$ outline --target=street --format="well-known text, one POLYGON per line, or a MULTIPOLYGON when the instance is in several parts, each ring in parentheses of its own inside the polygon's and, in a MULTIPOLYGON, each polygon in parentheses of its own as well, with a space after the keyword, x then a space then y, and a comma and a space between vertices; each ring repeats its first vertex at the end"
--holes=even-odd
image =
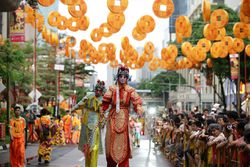
MULTIPOLYGON (((26 150, 26 157, 29 161, 28 160, 27 166, 40 166, 63 167, 84 167, 85 161, 85 160, 82 153, 77 149, 77 145, 69 145, 58 147, 54 147, 52 154, 52 159, 48 165, 43 163, 39 164, 37 158, 37 150, 38 144, 29 144, 26 150)), ((133 167, 169 167, 171 166, 166 159, 156 147, 155 149, 153 143, 149 144, 149 140, 145 138, 141 140, 141 147, 139 148, 134 148, 133 153, 133 157, 130 161, 130 166, 133 167), (151 149, 148 148, 151 147, 151 149)), ((10 152, 1 150, 0 153, 0 166, 8 166, 9 162, 9 153, 10 152)), ((106 167, 106 161, 105 156, 106 155, 103 154, 99 155, 98 167, 106 167)))

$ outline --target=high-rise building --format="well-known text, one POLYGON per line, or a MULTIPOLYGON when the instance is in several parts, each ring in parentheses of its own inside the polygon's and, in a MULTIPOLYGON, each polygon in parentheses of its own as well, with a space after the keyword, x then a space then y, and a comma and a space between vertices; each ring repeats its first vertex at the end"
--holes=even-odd
POLYGON ((189 0, 173 0, 173 1, 175 8, 174 12, 170 18, 169 21, 169 29, 170 37, 170 41, 172 41, 172 34, 175 34, 175 21, 178 16, 183 15, 187 15, 188 11, 188 4, 189 0))
MULTIPOLYGON (((149 80, 151 79, 162 71, 162 70, 159 69, 155 71, 150 71, 149 68, 149 63, 147 62, 145 62, 144 66, 140 69, 136 70, 136 77, 135 81, 138 83, 142 81, 143 80, 149 80)), ((160 52, 158 48, 155 48, 154 55, 155 57, 159 57, 160 59, 160 52)), ((144 49, 143 47, 139 47, 136 49, 139 55, 141 55, 143 53, 144 49)))

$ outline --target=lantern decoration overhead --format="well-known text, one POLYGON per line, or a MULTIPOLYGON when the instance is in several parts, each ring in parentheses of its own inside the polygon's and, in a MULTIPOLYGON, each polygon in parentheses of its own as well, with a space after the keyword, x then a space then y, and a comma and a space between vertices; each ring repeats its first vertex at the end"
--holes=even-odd
POLYGON ((68 5, 68 11, 71 16, 76 18, 80 18, 85 15, 85 14, 87 11, 87 5, 85 1, 83 0, 78 0, 74 3, 76 4, 70 5, 68 5), (77 8, 78 6, 79 8, 79 9, 77 8))
POLYGON ((59 0, 65 5, 74 5, 76 2, 76 0, 59 0))
POLYGON ((190 37, 192 33, 192 26, 187 16, 180 16, 176 19, 175 26, 176 28, 177 42, 180 43, 182 42, 182 37, 190 37))
POLYGON ((209 40, 215 40, 218 35, 218 31, 215 26, 214 26, 211 24, 207 24, 204 26, 203 33, 204 37, 209 40))
POLYGON ((56 27, 58 24, 59 20, 59 16, 60 16, 59 12, 55 11, 53 11, 49 13, 48 18, 48 24, 53 27, 56 27))
POLYGON ((38 2, 41 6, 46 7, 50 6, 56 1, 54 0, 38 0, 38 2))
POLYGON ((184 42, 183 44, 182 42, 181 49, 182 53, 184 56, 188 56, 186 55, 190 54, 192 48, 192 44, 189 42, 184 42))
MULTIPOLYGON (((208 68, 213 68, 213 59, 220 58, 227 58, 229 54, 235 54, 241 52, 245 49, 246 55, 250 56, 250 48, 249 44, 245 46, 243 39, 246 38, 250 39, 250 0, 242 0, 239 14, 240 22, 235 23, 233 27, 234 39, 229 33, 227 36, 226 27, 229 21, 229 15, 227 11, 223 9, 216 9, 211 14, 211 5, 209 0, 202 0, 202 11, 203 19, 206 24, 203 28, 203 32, 204 38, 198 39, 196 46, 191 44, 187 39, 192 36, 192 24, 187 16, 178 16, 175 23, 176 37, 176 42, 180 43, 182 55, 178 53, 178 49, 176 45, 172 44, 161 49, 161 58, 154 56, 155 50, 155 46, 151 41, 145 42, 142 54, 139 54, 135 48, 131 44, 128 37, 122 38, 121 44, 121 48, 119 56, 121 62, 126 66, 132 69, 138 69, 143 67, 146 62, 148 62, 150 71, 154 71, 160 68, 168 70, 178 70, 188 68, 193 68, 200 69, 203 62, 206 63, 208 68), (210 51, 211 58, 206 57, 210 51)), ((70 18, 66 17, 55 11, 51 11, 48 16, 47 21, 50 26, 58 28, 60 30, 68 30, 75 32, 80 30, 85 31, 88 29, 90 22, 89 18, 85 15, 87 11, 87 1, 83 0, 59 0, 68 7, 68 12, 71 16, 70 18)), ((125 22, 125 11, 128 7, 128 0, 107 0, 107 6, 110 11, 105 22, 101 23, 99 27, 93 28, 90 34, 91 40, 95 42, 101 41, 103 37, 107 38, 120 31, 125 22)), ((88 64, 108 63, 113 69, 118 66, 119 60, 116 56, 116 46, 112 43, 101 43, 96 49, 88 40, 82 39, 80 42, 80 49, 78 52, 78 57, 88 64)), ((35 11, 27 4, 25 7, 25 22, 37 28, 38 32, 42 33, 43 40, 53 46, 59 46, 59 35, 44 25, 44 15, 35 11)), ((132 36, 135 40, 140 41, 144 40, 148 34, 155 31, 156 23, 153 17, 149 15, 143 15, 138 20, 135 26, 132 30, 132 36)), ((173 0, 154 0, 152 7, 154 14, 159 18, 168 18, 174 13, 174 5, 173 0)), ((65 56, 76 57, 76 50, 72 49, 77 45, 76 37, 68 36, 65 42, 65 56)), ((39 4, 45 7, 51 6, 56 0, 38 0, 39 4)), ((2 44, 1 39, 0 44, 2 44)))
POLYGON ((250 44, 248 44, 245 48, 246 55, 250 57, 250 44))
POLYGON ((238 38, 234 38, 233 43, 233 48, 237 53, 238 51, 238 53, 243 51, 245 47, 244 41, 242 39, 238 38))
POLYGON ((233 29, 234 36, 237 38, 242 38, 240 39, 244 38, 247 38, 248 36, 249 30, 247 24, 246 24, 242 22, 238 22, 234 24, 233 29))
POLYGON ((242 6, 241 6, 239 14, 240 21, 244 23, 249 24, 250 22, 250 16, 248 16, 243 13, 242 6))
POLYGON ((128 6, 128 0, 122 0, 118 1, 114 0, 107 0, 107 5, 109 9, 112 13, 123 13, 126 9, 128 6), (115 4, 117 3, 119 2, 119 4, 115 4))
POLYGON ((207 66, 208 68, 212 68, 213 66, 213 62, 211 58, 208 58, 206 61, 207 66))
POLYGON ((228 24, 229 17, 227 11, 226 11, 223 9, 217 9, 213 11, 210 18, 211 25, 215 26, 217 28, 222 28, 228 24))
POLYGON ((204 22, 208 22, 210 20, 210 16, 211 8, 210 1, 208 0, 203 0, 202 6, 202 10, 203 18, 204 22))
POLYGON ((211 41, 210 41, 205 38, 200 39, 197 43, 197 48, 198 48, 205 52, 209 52, 211 47, 211 41))
POLYGON ((241 5, 241 9, 244 15, 248 16, 249 18, 250 16, 250 6, 249 5, 250 1, 248 0, 243 0, 241 5))
POLYGON ((217 29, 218 33, 217 37, 214 39, 217 41, 221 41, 226 35, 226 29, 224 27, 222 28, 217 29))
POLYGON ((141 17, 137 22, 137 24, 135 28, 133 29, 132 34, 133 38, 140 41, 141 40, 142 40, 146 37, 147 33, 149 33, 153 31, 155 27, 155 23, 154 19, 150 16, 149 15, 145 15, 141 17))
POLYGON ((156 16, 160 18, 168 18, 173 14, 174 10, 174 4, 172 0, 155 0, 153 4, 153 11, 156 16), (163 6, 165 6, 164 10, 161 10, 162 5, 163 6))

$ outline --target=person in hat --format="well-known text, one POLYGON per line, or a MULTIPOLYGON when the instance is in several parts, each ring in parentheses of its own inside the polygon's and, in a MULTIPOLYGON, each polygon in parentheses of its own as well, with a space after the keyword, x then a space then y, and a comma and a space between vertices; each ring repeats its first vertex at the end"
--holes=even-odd
POLYGON ((76 105, 78 109, 82 109, 82 114, 81 127, 80 138, 78 146, 78 149, 84 153, 85 157, 85 167, 97 167, 98 155, 100 153, 102 153, 101 135, 100 114, 100 109, 102 98, 105 92, 105 82, 103 81, 98 80, 95 86, 94 90, 95 94, 93 95, 88 95, 88 96, 84 98, 76 105))
MULTIPOLYGON (((129 73, 129 69, 126 67, 121 65, 118 67, 118 71, 115 78, 116 84, 109 87, 109 90, 104 94, 102 102, 102 110, 103 114, 111 105, 111 109, 109 111, 106 128, 106 138, 105 143, 106 153, 107 167, 114 167, 118 164, 119 167, 129 167, 129 160, 132 156, 132 146, 130 145, 129 130, 129 111, 130 103, 132 103, 135 111, 141 116, 143 112, 142 105, 142 101, 140 97, 137 93, 134 88, 133 88, 128 85, 128 81, 130 78, 129 73)), ((101 115, 104 116, 104 114, 101 115)))
POLYGON ((26 125, 25 119, 20 116, 21 112, 21 108, 18 106, 17 105, 14 109, 14 113, 15 115, 10 121, 10 139, 11 137, 10 146, 10 162, 11 166, 16 167, 24 167, 25 163, 25 132, 24 132, 26 125))

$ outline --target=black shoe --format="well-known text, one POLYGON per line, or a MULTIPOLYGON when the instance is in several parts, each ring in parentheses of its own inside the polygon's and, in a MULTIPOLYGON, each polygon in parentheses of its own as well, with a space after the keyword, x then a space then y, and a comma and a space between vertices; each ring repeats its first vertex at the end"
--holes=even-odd
POLYGON ((50 162, 47 160, 45 160, 45 164, 48 164, 50 162))
POLYGON ((140 145, 137 145, 137 147, 140 147, 140 145))
POLYGON ((39 155, 38 162, 41 163, 41 157, 39 155))

